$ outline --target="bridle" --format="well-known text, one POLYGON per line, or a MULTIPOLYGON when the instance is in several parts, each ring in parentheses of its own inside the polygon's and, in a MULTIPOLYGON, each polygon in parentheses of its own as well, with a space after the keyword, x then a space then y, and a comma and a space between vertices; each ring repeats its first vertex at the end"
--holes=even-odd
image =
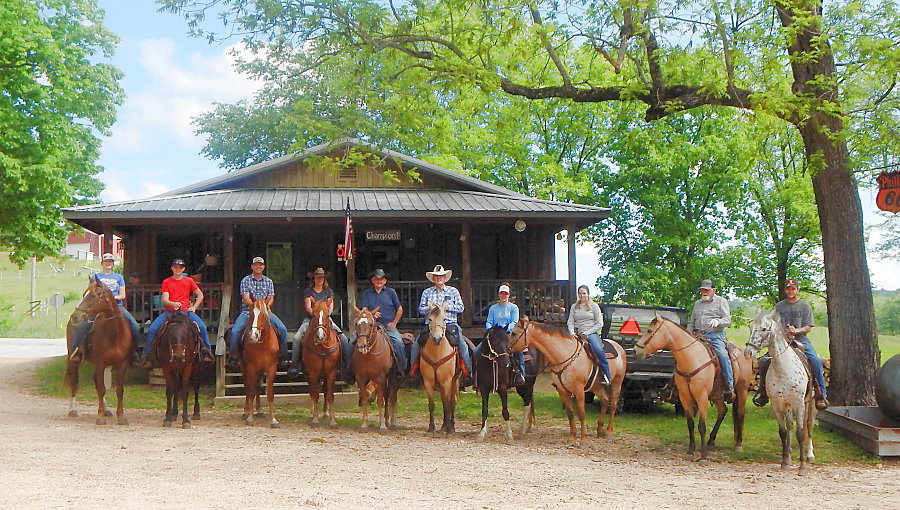
MULTIPOLYGON (((260 343, 262 340, 262 331, 265 331, 270 324, 270 318, 269 313, 264 310, 266 309, 259 309, 258 313, 264 317, 264 321, 261 325, 257 326, 255 321, 252 322, 250 328, 247 329, 247 334, 249 334, 249 340, 255 343, 260 343)), ((253 311, 256 312, 258 308, 255 305, 253 311)))
POLYGON ((491 338, 491 332, 489 331, 487 336, 485 337, 484 342, 486 345, 487 349, 483 349, 481 356, 491 361, 493 368, 492 373, 493 379, 492 384, 493 388, 492 391, 497 391, 499 387, 499 359, 505 356, 509 358, 509 350, 511 347, 508 343, 506 351, 498 353, 490 340, 491 338))
POLYGON ((766 346, 770 351, 774 349, 775 353, 771 353, 771 357, 776 357, 786 352, 790 349, 790 341, 785 340, 785 344, 781 350, 776 350, 779 348, 775 344, 774 339, 778 336, 770 324, 768 328, 763 330, 759 334, 755 333, 761 330, 751 328, 751 335, 748 340, 747 345, 758 351, 762 349, 763 345, 762 339, 767 335, 772 338, 766 343, 766 346), (754 341, 754 338, 759 338, 759 341, 754 341))
MULTIPOLYGON (((637 342, 634 346, 646 352, 646 347, 649 342, 656 334, 662 327, 657 327, 656 329, 652 330, 649 336, 642 342, 637 342)), ((693 336, 693 340, 686 345, 678 348, 674 349, 670 347, 669 350, 670 353, 680 351, 686 349, 695 343, 699 341, 699 339, 693 336)), ((666 346, 669 346, 671 343, 671 336, 670 339, 666 340, 666 346)), ((660 319, 660 325, 662 325, 665 319, 660 319)))
POLYGON ((378 339, 378 325, 373 315, 369 314, 361 314, 355 319, 355 323, 357 330, 357 350, 364 354, 370 354, 377 355, 383 351, 372 352, 378 339), (366 324, 367 332, 359 332, 360 324, 366 324))

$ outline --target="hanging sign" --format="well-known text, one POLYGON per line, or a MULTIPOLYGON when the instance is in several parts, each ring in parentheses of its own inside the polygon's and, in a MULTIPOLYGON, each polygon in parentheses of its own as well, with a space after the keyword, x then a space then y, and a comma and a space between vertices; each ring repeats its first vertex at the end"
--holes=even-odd
POLYGON ((900 171, 892 171, 888 172, 882 172, 877 179, 879 190, 876 199, 876 204, 879 209, 894 213, 900 212, 900 171))
POLYGON ((400 230, 369 230, 365 232, 365 237, 366 241, 399 241, 403 238, 400 230))

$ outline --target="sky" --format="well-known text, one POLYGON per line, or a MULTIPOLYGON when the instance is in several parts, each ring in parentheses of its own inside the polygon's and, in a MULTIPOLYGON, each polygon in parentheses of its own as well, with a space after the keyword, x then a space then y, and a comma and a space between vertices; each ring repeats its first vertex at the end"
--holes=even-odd
MULTIPOLYGON (((155 195, 218 175, 224 172, 216 163, 199 155, 205 140, 195 134, 192 118, 211 109, 214 102, 229 103, 251 97, 262 85, 234 72, 230 53, 237 41, 211 45, 204 40, 188 37, 186 22, 175 14, 157 12, 157 4, 152 0, 99 0, 99 4, 106 12, 106 27, 120 36, 121 41, 111 62, 126 74, 122 84, 127 96, 119 111, 111 136, 104 138, 100 163, 106 169, 100 176, 107 188, 99 196, 105 202, 139 199, 155 195)), ((868 262, 875 288, 900 289, 900 255, 892 260, 881 260, 871 253, 868 262)), ((593 246, 585 244, 576 248, 578 283, 591 285, 601 273, 593 246)), ((875 190, 860 190, 866 223, 880 221, 873 214, 875 190)), ((557 243, 557 278, 567 279, 565 243, 557 243)), ((872 233, 869 242, 877 241, 877 234, 872 233)))

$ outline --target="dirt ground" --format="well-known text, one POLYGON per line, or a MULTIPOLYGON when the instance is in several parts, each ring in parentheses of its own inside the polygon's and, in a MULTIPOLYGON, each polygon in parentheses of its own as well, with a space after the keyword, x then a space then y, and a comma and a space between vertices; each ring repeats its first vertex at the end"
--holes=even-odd
POLYGON ((405 509, 440 508, 477 509, 584 508, 610 504, 617 508, 900 508, 900 466, 893 462, 881 467, 815 467, 810 476, 798 477, 795 470, 782 474, 776 465, 711 463, 703 465, 647 448, 642 439, 621 432, 613 439, 592 438, 582 447, 568 445, 562 429, 542 429, 510 445, 503 442, 500 425, 495 423, 486 442, 474 442, 477 424, 459 423, 456 437, 426 438, 427 416, 398 432, 384 433, 290 425, 275 430, 263 425, 243 426, 236 410, 209 412, 189 430, 162 428, 160 411, 128 411, 129 426, 95 426, 95 409, 82 406, 80 418, 68 418, 66 401, 27 395, 25 385, 37 360, 2 360, 0 366, 0 428, 5 445, 0 451, 0 478, 10 485, 0 491, 0 508, 157 508, 174 505, 196 508, 276 508, 405 509))

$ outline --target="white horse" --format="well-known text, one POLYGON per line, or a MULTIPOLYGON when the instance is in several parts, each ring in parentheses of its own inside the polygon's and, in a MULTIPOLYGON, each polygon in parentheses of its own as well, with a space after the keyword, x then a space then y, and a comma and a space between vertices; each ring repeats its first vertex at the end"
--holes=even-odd
POLYGON ((791 464, 791 428, 796 427, 796 437, 800 447, 800 460, 799 475, 805 475, 808 471, 808 464, 814 461, 812 433, 816 412, 814 401, 814 394, 809 373, 799 354, 790 346, 787 333, 778 313, 759 310, 751 325, 751 333, 746 352, 751 356, 763 348, 767 348, 772 359, 766 376, 765 387, 772 406, 773 412, 779 425, 779 432, 782 443, 782 470, 787 470, 791 464))

